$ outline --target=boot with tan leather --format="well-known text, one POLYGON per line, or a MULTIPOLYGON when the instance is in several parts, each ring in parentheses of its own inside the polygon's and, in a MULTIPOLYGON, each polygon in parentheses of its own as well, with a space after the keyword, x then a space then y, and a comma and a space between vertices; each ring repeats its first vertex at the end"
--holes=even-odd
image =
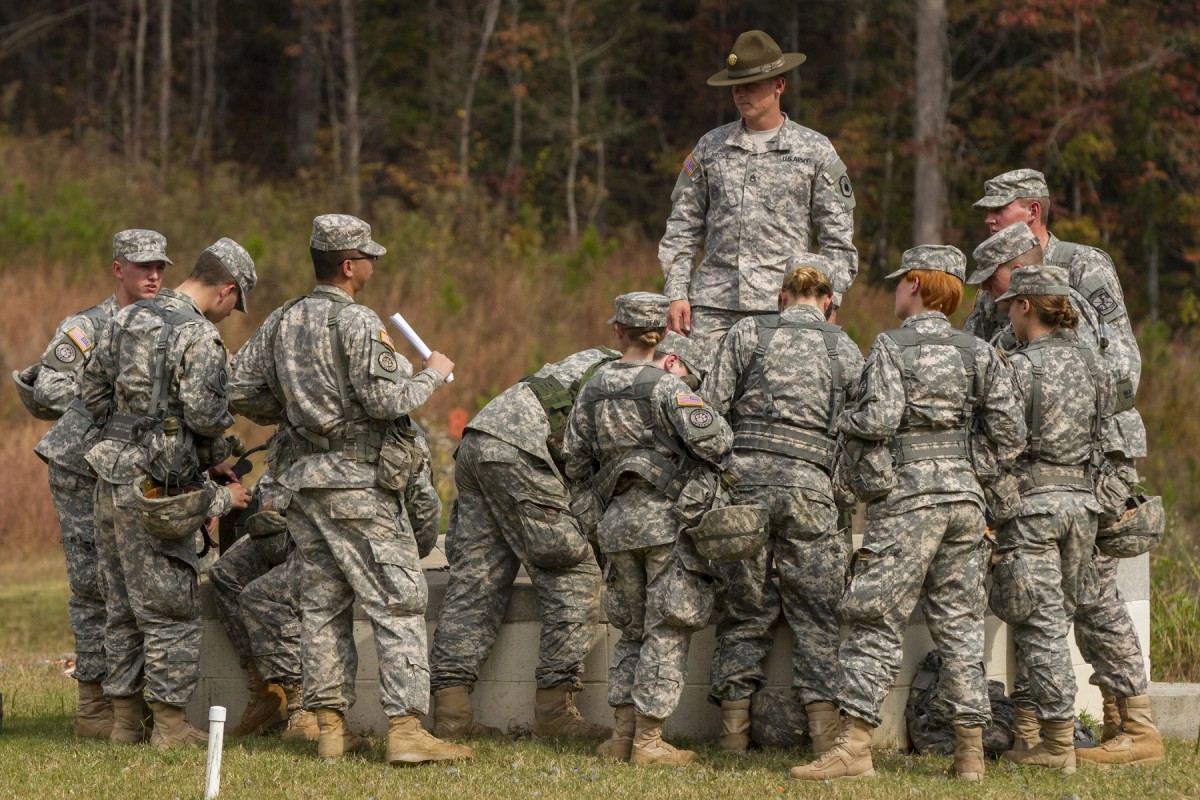
POLYGON ((634 764, 652 766, 680 766, 690 763, 695 757, 694 751, 677 749, 661 738, 663 720, 635 713, 635 727, 630 762, 634 764))
POLYGON ((465 745, 444 741, 431 735, 421 726, 419 718, 415 715, 402 715, 390 718, 386 744, 386 757, 388 762, 395 766, 411 765, 434 761, 447 761, 473 758, 474 754, 473 750, 465 745))
POLYGON ((809 764, 793 767, 789 773, 790 777, 797 780, 818 781, 852 778, 864 778, 875 777, 871 755, 871 737, 876 727, 856 717, 846 715, 843 720, 841 731, 831 748, 821 756, 809 764))
POLYGON ((149 733, 144 722, 143 711, 144 700, 141 694, 110 698, 113 706, 113 727, 109 737, 110 741, 123 744, 139 744, 148 739, 149 733))
POLYGON ((207 746, 208 738, 207 734, 196 729, 187 720, 182 706, 171 705, 153 700, 150 704, 154 717, 154 724, 150 738, 150 746, 159 750, 168 750, 184 747, 194 746, 203 747, 207 746))
POLYGON ((593 723, 584 718, 574 703, 574 694, 580 689, 573 681, 566 681, 554 687, 536 690, 533 739, 557 736, 565 736, 600 741, 608 740, 613 730, 607 726, 593 723))
POLYGON ((1149 695, 1122 697, 1116 699, 1122 722, 1121 731, 1116 737, 1095 748, 1076 750, 1075 754, 1079 759, 1101 765, 1127 764, 1132 765, 1149 765, 1161 763, 1165 760, 1163 741, 1152 716, 1149 695))
POLYGON ((1035 710, 1024 708, 1020 706, 1014 706, 1014 721, 1013 725, 1014 739, 1012 751, 1021 752, 1031 750, 1039 744, 1041 739, 1041 727, 1035 710))
POLYGON ((597 756, 605 758, 628 762, 631 757, 635 727, 635 709, 633 705, 622 705, 614 707, 614 718, 615 722, 610 738, 600 743, 596 749, 597 756))
POLYGON ((252 659, 247 666, 249 700, 240 718, 239 723, 228 730, 227 734, 234 737, 256 736, 265 734, 284 725, 288 720, 287 697, 282 687, 264 680, 255 663, 252 659))
POLYGON ((304 709, 302 705, 302 686, 299 682, 282 684, 287 699, 288 721, 281 737, 286 741, 310 741, 315 742, 319 740, 319 728, 315 714, 304 709))
POLYGON ((720 749, 725 752, 736 753, 747 753, 750 739, 750 699, 743 700, 723 700, 721 704, 721 718, 722 728, 719 740, 720 749))
POLYGON ((969 727, 953 724, 956 740, 953 765, 955 773, 959 779, 970 781, 979 781, 983 780, 985 773, 983 738, 983 730, 981 726, 969 727))
POLYGON ((1118 705, 1116 694, 1104 687, 1100 687, 1103 702, 1102 707, 1103 713, 1101 739, 1102 744, 1116 738, 1121 732, 1123 722, 1118 705))
POLYGON ((833 703, 822 701, 806 704, 805 709, 808 720, 808 731, 812 744, 812 750, 815 756, 819 757, 832 748, 839 734, 840 724, 838 709, 833 703))
POLYGON ((109 739, 114 726, 114 711, 110 699, 104 696, 100 682, 80 682, 78 684, 79 701, 73 724, 73 731, 76 736, 88 738, 109 739))
POLYGON ((497 737, 505 735, 501 729, 479 723, 473 716, 469 698, 470 688, 465 685, 455 685, 434 692, 434 706, 433 735, 441 739, 452 739, 474 737, 497 737))
POLYGON ((1076 770, 1076 752, 1074 748, 1074 720, 1064 721, 1042 721, 1041 726, 1041 742, 1030 750, 1020 751, 1011 750, 1004 753, 1003 759, 1016 764, 1062 770, 1065 775, 1072 775, 1076 770))
POLYGON ((345 755, 370 749, 371 745, 369 740, 353 733, 349 730, 342 712, 329 708, 318 708, 315 713, 319 729, 318 754, 320 758, 339 758, 345 755))

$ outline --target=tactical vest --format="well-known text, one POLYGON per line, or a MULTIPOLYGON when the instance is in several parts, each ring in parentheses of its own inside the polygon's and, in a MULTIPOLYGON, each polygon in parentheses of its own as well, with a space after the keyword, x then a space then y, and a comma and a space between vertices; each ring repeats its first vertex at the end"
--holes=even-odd
POLYGON ((606 350, 606 357, 590 365, 579 378, 564 387, 559 379, 551 375, 545 376, 529 375, 520 380, 530 388, 545 412, 550 429, 547 439, 547 447, 556 463, 562 464, 561 444, 562 438, 571 410, 582 387, 587 384, 600 368, 620 358, 620 353, 606 350))
MULTIPOLYGON (((749 376, 763 390, 764 404, 756 415, 738 419, 734 426, 734 448, 772 452, 812 463, 828 473, 832 470, 836 454, 836 421, 844 403, 845 383, 838 350, 840 327, 826 322, 791 320, 776 314, 754 316, 757 332, 757 341, 749 376), (818 331, 823 338, 831 371, 831 384, 829 400, 830 412, 824 432, 803 428, 786 420, 776 404, 775 389, 764 368, 765 359, 774 336, 780 328, 818 331)), ((742 387, 737 394, 742 397, 746 387, 742 387)))
POLYGON ((955 347, 962 361, 967 380, 968 393, 959 415, 958 424, 952 428, 934 430, 913 428, 901 423, 901 427, 890 442, 894 467, 920 460, 934 459, 969 458, 969 424, 984 392, 979 390, 976 366, 976 336, 955 330, 945 335, 926 334, 911 328, 899 328, 884 333, 901 348, 900 357, 903 383, 907 404, 908 388, 916 379, 916 366, 920 345, 947 345, 955 347))
POLYGON ((636 404, 643 425, 638 448, 604 461, 597 452, 595 456, 601 466, 593 481, 593 488, 605 503, 610 501, 622 476, 628 474, 640 476, 672 500, 677 499, 693 460, 682 446, 655 427, 653 415, 653 393, 656 386, 668 373, 654 366, 645 366, 638 372, 630 386, 615 390, 602 389, 594 380, 588 382, 581 391, 577 403, 586 404, 594 429, 597 403, 606 400, 627 400, 636 404), (676 456, 674 460, 653 448, 656 442, 676 456))

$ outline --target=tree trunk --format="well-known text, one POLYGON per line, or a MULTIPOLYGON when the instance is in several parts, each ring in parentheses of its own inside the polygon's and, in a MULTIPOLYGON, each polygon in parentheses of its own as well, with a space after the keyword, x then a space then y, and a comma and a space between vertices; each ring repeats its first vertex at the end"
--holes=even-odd
POLYGON ((316 161, 316 147, 315 142, 318 125, 320 101, 320 50, 316 32, 318 13, 313 0, 297 0, 293 7, 299 24, 299 52, 296 56, 291 91, 292 121, 289 139, 289 157, 294 170, 304 170, 314 168, 316 161))
POLYGON ((160 42, 160 75, 158 121, 160 169, 161 176, 164 180, 168 175, 169 164, 171 87, 172 59, 172 0, 162 0, 160 42))
POLYGON ((468 80, 463 105, 463 112, 460 129, 458 150, 459 162, 458 174, 460 185, 460 193, 465 195, 469 171, 470 140, 471 134, 471 122, 474 99, 483 64, 495 28, 500 6, 500 0, 489 0, 485 13, 484 26, 468 80))
POLYGON ((342 50, 345 90, 346 140, 345 148, 348 201, 351 215, 361 215, 360 165, 362 132, 359 114, 359 79, 357 55, 357 36, 354 0, 341 0, 342 50))
POLYGON ((579 234, 575 190, 580 154, 580 141, 579 120, 580 98, 579 68, 572 39, 571 26, 575 0, 566 0, 559 22, 562 35, 563 54, 567 62, 569 83, 569 100, 567 120, 567 130, 569 145, 569 155, 565 186, 565 194, 569 241, 573 244, 577 242, 579 234))
POLYGON ((132 165, 137 166, 141 159, 143 110, 145 91, 145 53, 148 22, 147 0, 137 0, 137 22, 134 52, 134 63, 132 117, 132 147, 130 155, 132 165))
POLYGON ((218 0, 199 0, 198 7, 202 21, 198 25, 199 39, 195 45, 201 49, 202 79, 201 97, 191 160, 194 164, 205 170, 210 163, 212 148, 212 133, 216 111, 217 89, 216 62, 216 52, 218 32, 217 7, 218 0))
POLYGON ((328 24, 319 26, 319 37, 321 44, 321 50, 330 130, 331 154, 330 160, 333 166, 335 181, 340 183, 343 174, 344 162, 342 155, 343 134, 338 101, 339 95, 333 44, 328 24))
POLYGON ((509 27, 511 43, 514 51, 507 74, 512 101, 511 124, 511 140, 505 172, 504 185, 511 194, 509 200, 510 212, 517 213, 520 200, 520 187, 516 184, 518 174, 522 167, 523 149, 523 117, 524 77, 519 48, 518 36, 521 8, 521 0, 510 0, 510 12, 509 27))
POLYGON ((1153 324, 1158 321, 1160 312, 1160 261, 1159 238, 1155 221, 1152 217, 1147 223, 1146 229, 1143 237, 1143 246, 1146 271, 1146 285, 1149 321, 1153 324))
POLYGON ((946 211, 945 182, 942 160, 942 139, 948 103, 947 65, 948 61, 947 20, 945 0, 917 0, 916 98, 915 113, 916 174, 915 179, 913 244, 939 244, 943 242, 943 227, 946 211))

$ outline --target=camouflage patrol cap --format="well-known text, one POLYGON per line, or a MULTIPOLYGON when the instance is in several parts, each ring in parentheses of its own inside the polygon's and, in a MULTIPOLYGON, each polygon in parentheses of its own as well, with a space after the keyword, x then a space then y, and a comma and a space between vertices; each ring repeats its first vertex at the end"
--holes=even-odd
POLYGON ((965 277, 966 258, 956 247, 945 245, 920 245, 903 252, 900 269, 888 274, 885 279, 890 280, 902 278, 907 272, 914 270, 923 270, 942 271, 962 281, 965 277))
POLYGON ((714 352, 703 343, 673 331, 668 331, 662 342, 656 348, 656 353, 673 354, 680 359, 692 374, 702 378, 711 368, 714 352))
POLYGON ((1049 191, 1043 172, 1031 169, 1019 169, 1004 173, 985 182, 985 196, 973 204, 976 209, 1002 208, 1019 198, 1032 198, 1049 197, 1049 191))
POLYGON ((1069 294, 1069 276, 1066 268, 1044 265, 1023 267, 1013 271, 1007 292, 997 298, 997 302, 1008 300, 1020 296, 1052 296, 1069 294))
POLYGON ((255 287, 257 280, 254 262, 248 252, 240 244, 229 238, 223 237, 206 249, 205 253, 210 253, 219 259, 239 287, 239 295, 235 308, 241 312, 246 313, 246 302, 248 293, 255 287))
POLYGON ((1022 255, 1040 244, 1036 236, 1025 222, 1017 222, 1001 230, 984 241, 973 252, 973 258, 979 267, 967 279, 967 284, 981 284, 993 275, 998 268, 1022 255))
POLYGON ((628 327, 651 328, 666 327, 669 302, 664 295, 646 292, 634 292, 615 297, 615 314, 608 320, 608 324, 617 323, 628 327))
POLYGON ((370 224, 354 216, 342 214, 326 214, 314 218, 310 243, 312 249, 325 252, 334 251, 357 250, 369 256, 381 256, 387 253, 385 248, 372 240, 370 224))
POLYGON ((815 270, 822 274, 826 279, 830 279, 832 270, 831 265, 827 258, 819 254, 804 252, 792 256, 787 263, 784 273, 784 283, 793 270, 807 267, 815 270))
POLYGON ((708 78, 707 84, 711 86, 729 86, 747 83, 781 75, 802 64, 807 59, 803 53, 783 53, 777 43, 765 31, 751 30, 740 35, 734 43, 732 50, 725 60, 726 67, 708 78))
POLYGON ((173 262, 165 254, 167 243, 166 237, 155 231, 144 229, 129 229, 118 232, 113 238, 113 259, 120 258, 132 263, 147 263, 159 261, 173 266, 173 262))

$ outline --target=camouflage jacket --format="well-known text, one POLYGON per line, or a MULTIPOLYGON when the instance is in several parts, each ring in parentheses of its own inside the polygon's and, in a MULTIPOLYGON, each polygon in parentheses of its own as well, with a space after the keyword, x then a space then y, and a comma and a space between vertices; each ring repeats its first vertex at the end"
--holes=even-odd
POLYGON ((673 207, 658 251, 665 280, 664 292, 671 300, 688 299, 691 304, 747 312, 776 311, 776 299, 788 260, 797 253, 815 250, 809 243, 815 225, 819 250, 834 266, 832 282, 835 293, 845 293, 858 273, 858 257, 853 241, 854 194, 844 166, 827 137, 786 119, 777 137, 761 148, 750 139, 741 120, 708 132, 688 156, 673 193, 673 207), (693 270, 695 257, 702 247, 705 255, 693 270))

